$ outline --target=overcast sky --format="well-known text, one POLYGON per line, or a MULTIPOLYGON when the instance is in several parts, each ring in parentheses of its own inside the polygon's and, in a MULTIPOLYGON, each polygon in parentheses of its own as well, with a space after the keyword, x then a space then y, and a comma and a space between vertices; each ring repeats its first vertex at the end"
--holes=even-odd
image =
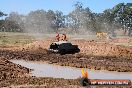
POLYGON ((55 11, 57 10, 62 11, 65 15, 67 14, 74 9, 74 6, 73 6, 76 2, 80 1, 79 2, 83 3, 84 8, 85 7, 89 7, 93 12, 98 13, 99 13, 106 9, 111 8, 117 4, 122 2, 126 3, 130 2, 128 3, 132 2, 132 0, 0 0, 0 11, 1 11, 8 14, 11 12, 17 12, 21 14, 26 14, 30 12, 31 11, 38 10, 36 9, 41 9, 46 10, 46 11, 50 9, 55 11))

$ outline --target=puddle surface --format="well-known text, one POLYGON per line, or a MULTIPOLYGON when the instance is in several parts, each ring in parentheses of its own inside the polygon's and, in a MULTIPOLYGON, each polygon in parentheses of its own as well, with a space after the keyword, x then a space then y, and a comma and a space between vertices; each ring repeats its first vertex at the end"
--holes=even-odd
MULTIPOLYGON (((31 61, 17 60, 11 60, 11 62, 18 64, 31 69, 35 69, 31 72, 32 76, 41 77, 50 77, 57 78, 72 79, 77 79, 75 78, 81 77, 81 69, 77 68, 69 67, 54 65, 45 63, 40 63, 31 61)), ((91 79, 128 79, 132 81, 132 72, 120 72, 104 71, 97 71, 93 70, 85 69, 85 71, 88 71, 89 77, 91 79)))

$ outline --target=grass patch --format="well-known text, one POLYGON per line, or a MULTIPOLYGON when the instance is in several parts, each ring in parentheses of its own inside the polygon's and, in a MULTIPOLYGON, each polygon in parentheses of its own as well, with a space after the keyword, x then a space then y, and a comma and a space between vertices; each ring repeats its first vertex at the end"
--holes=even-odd
POLYGON ((29 36, 23 33, 24 34, 20 33, 2 33, 1 31, 0 36, 0 45, 22 45, 30 43, 34 40, 36 40, 31 36, 29 36))

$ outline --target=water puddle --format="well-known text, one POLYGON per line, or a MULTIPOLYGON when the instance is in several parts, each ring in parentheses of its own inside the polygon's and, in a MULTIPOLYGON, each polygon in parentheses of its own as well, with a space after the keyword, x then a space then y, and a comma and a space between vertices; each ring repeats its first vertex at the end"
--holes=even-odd
MULTIPOLYGON (((81 69, 77 68, 62 66, 55 65, 44 63, 30 61, 18 60, 11 60, 11 62, 21 65, 28 68, 33 69, 32 73, 31 71, 32 76, 41 77, 49 77, 58 78, 71 79, 75 79, 79 77, 81 77, 81 69)), ((86 69, 84 69, 88 71, 89 77, 91 79, 127 79, 132 80, 132 72, 121 72, 105 71, 98 71, 86 69)))

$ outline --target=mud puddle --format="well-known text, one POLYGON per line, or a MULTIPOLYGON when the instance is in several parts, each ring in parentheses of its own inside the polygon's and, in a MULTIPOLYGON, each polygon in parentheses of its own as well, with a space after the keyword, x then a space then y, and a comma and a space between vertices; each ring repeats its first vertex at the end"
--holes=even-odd
MULTIPOLYGON (((62 66, 55 65, 41 62, 26 61, 22 60, 9 60, 12 62, 16 64, 18 64, 28 68, 33 69, 33 71, 31 73, 32 76, 41 77, 49 77, 58 78, 71 79, 75 79, 79 77, 81 77, 81 69, 77 68, 62 66)), ((132 72, 122 72, 106 71, 98 71, 86 69, 84 70, 88 71, 89 77, 91 79, 128 79, 132 81, 132 72)))

